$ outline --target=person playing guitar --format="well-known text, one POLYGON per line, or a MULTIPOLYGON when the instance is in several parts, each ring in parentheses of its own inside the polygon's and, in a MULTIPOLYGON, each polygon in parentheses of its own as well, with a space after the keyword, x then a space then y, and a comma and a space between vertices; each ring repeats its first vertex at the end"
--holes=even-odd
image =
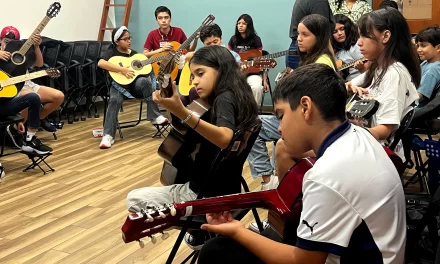
MULTIPOLYGON (((228 48, 240 54, 245 52, 248 50, 260 50, 260 53, 263 48, 262 42, 260 38, 257 34, 254 28, 253 20, 251 16, 247 14, 242 14, 237 20, 235 28, 235 33, 230 39, 228 44, 228 48)), ((247 81, 249 85, 250 85, 256 101, 259 106, 261 103, 263 92, 267 92, 269 88, 268 89, 267 77, 266 79, 267 72, 263 71, 255 74, 247 74, 247 81)))
MULTIPOLYGON (((181 28, 177 27, 173 27, 170 25, 171 21, 171 10, 164 6, 159 6, 155 11, 155 15, 156 21, 160 28, 151 31, 148 35, 144 45, 144 50, 143 54, 148 57, 150 57, 154 55, 165 51, 169 51, 173 49, 173 45, 170 43, 174 41, 182 44, 187 38, 185 34, 181 28)), ((194 51, 197 45, 197 38, 196 38, 189 50, 190 51, 194 51)))
POLYGON ((343 81, 333 69, 326 65, 318 64, 310 64, 297 69, 280 82, 274 92, 275 112, 280 121, 279 129, 282 135, 286 149, 292 156, 312 149, 316 154, 316 163, 304 176, 302 187, 303 193, 301 214, 298 228, 284 235, 283 240, 270 228, 263 231, 261 235, 246 229, 242 223, 232 219, 230 212, 219 212, 206 215, 208 224, 203 225, 201 229, 223 235, 207 241, 200 251, 198 264, 235 263, 286 263, 293 264, 356 263, 403 263, 406 235, 405 200, 400 178, 393 164, 381 145, 367 130, 351 124, 346 118, 345 109, 347 92, 343 81), (285 244, 286 236, 297 237, 293 245, 285 244))
MULTIPOLYGON (((190 69, 193 76, 193 83, 200 99, 213 108, 202 117, 197 116, 187 109, 180 99, 173 82, 173 95, 168 98, 162 97, 159 91, 153 92, 153 100, 165 108, 173 115, 193 130, 188 131, 193 142, 184 142, 182 149, 190 149, 185 156, 181 155, 173 158, 173 164, 178 172, 176 179, 180 183, 161 187, 147 187, 133 190, 127 195, 126 202, 129 212, 137 212, 150 207, 162 206, 166 203, 194 200, 203 186, 203 197, 210 197, 241 192, 241 178, 243 166, 246 157, 240 155, 236 158, 228 159, 222 162, 218 169, 207 178, 213 161, 219 150, 227 148, 236 130, 250 129, 256 123, 258 110, 250 88, 231 53, 224 47, 214 45, 201 48, 195 53, 189 63, 190 69), (196 143, 200 143, 199 150, 193 159, 191 155, 196 148, 196 143)), ((204 236, 194 238, 188 234, 184 240, 194 248, 204 243, 204 236)))
MULTIPOLYGON (((110 98, 108 104, 106 115, 106 120, 104 127, 103 137, 99 147, 102 149, 110 148, 114 141, 117 126, 119 109, 121 108, 124 98, 132 98, 136 97, 145 99, 147 103, 147 119, 151 121, 152 124, 163 124, 169 122, 161 113, 156 103, 151 100, 151 95, 156 88, 154 74, 150 74, 149 76, 137 78, 129 87, 123 87, 114 81, 111 82, 112 84, 110 88, 110 98)), ((126 27, 122 25, 122 27, 114 29, 112 33, 112 45, 109 49, 99 61, 98 66, 107 71, 119 72, 129 78, 133 78, 134 72, 130 69, 109 63, 108 61, 111 57, 116 56, 130 57, 137 53, 137 52, 131 49, 131 37, 130 33, 126 27)))
POLYGON ((337 64, 338 68, 345 64, 355 62, 352 68, 346 69, 341 71, 343 77, 348 81, 350 81, 361 74, 367 70, 369 63, 363 63, 363 56, 357 43, 359 36, 358 29, 355 23, 352 22, 350 18, 341 14, 333 16, 336 22, 336 27, 333 33, 333 37, 331 38, 331 42, 336 55, 337 63, 341 61, 340 65, 337 64))

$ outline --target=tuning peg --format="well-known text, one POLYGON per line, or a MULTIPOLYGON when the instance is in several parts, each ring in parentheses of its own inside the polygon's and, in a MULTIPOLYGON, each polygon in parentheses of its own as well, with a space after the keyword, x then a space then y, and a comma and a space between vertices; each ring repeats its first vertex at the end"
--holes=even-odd
POLYGON ((142 240, 138 240, 138 241, 140 248, 144 248, 145 246, 144 242, 142 240))
POLYGON ((175 208, 173 207, 171 207, 170 210, 170 214, 173 216, 175 216, 177 212, 175 208))
POLYGON ((153 222, 154 220, 154 219, 151 215, 147 214, 146 213, 147 218, 147 222, 153 222))
POLYGON ((156 244, 157 241, 156 237, 152 236, 150 236, 151 240, 152 243, 155 244, 156 244))
POLYGON ((162 232, 161 240, 162 239, 163 240, 167 240, 165 239, 169 238, 169 234, 166 232, 162 232))
POLYGON ((158 210, 159 215, 161 218, 165 218, 166 216, 163 212, 159 211, 158 210))

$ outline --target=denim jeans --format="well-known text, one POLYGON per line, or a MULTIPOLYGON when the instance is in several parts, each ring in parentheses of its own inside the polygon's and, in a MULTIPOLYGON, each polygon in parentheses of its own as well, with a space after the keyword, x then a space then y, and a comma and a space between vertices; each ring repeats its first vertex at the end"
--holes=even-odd
MULTIPOLYGON (((161 115, 161 113, 156 103, 152 99, 152 94, 155 90, 156 84, 152 81, 150 77, 138 77, 128 90, 134 97, 145 100, 147 104, 147 120, 152 120, 156 118, 161 115)), ((106 115, 106 119, 104 125, 104 135, 109 135, 115 137, 118 121, 118 113, 123 103, 125 96, 115 88, 112 85, 110 88, 110 98, 108 104, 106 115)))
POLYGON ((41 101, 39 95, 35 93, 30 93, 22 96, 11 98, 13 99, 0 99, 0 117, 14 116, 20 113, 24 109, 28 108, 28 124, 29 128, 34 129, 38 129, 40 126, 40 115, 41 101))
MULTIPOLYGON (((300 57, 296 55, 290 55, 286 56, 286 67, 291 67, 289 68, 294 69, 298 68, 300 60, 300 57)), ((297 44, 297 40, 295 39, 294 41, 293 39, 290 45, 289 50, 297 50, 298 48, 297 44)))
POLYGON ((255 178, 267 175, 272 175, 273 171, 276 167, 274 155, 275 155, 275 149, 273 150, 272 155, 272 160, 270 159, 266 145, 266 142, 272 142, 276 141, 281 138, 281 134, 278 131, 279 124, 279 120, 275 116, 271 115, 261 115, 260 118, 262 122, 262 126, 258 136, 248 156, 248 160, 252 177, 255 178))

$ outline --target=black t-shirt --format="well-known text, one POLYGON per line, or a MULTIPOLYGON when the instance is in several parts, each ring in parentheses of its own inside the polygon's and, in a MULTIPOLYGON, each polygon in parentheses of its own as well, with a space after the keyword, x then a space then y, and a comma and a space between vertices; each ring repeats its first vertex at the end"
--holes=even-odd
POLYGON ((243 50, 256 49, 262 49, 263 47, 261 39, 259 36, 255 36, 255 38, 248 40, 243 41, 245 42, 240 42, 235 36, 232 36, 228 44, 229 48, 237 53, 239 53, 243 50))
MULTIPOLYGON (((225 159, 214 173, 209 174, 213 162, 220 150, 221 149, 200 135, 199 140, 200 144, 198 153, 196 155, 189 174, 190 187, 194 192, 198 193, 203 185, 203 197, 210 197, 236 193, 241 192, 241 178, 243 166, 248 155, 240 155, 237 157, 229 159, 225 159)), ((219 127, 225 127, 229 128, 235 132, 239 121, 237 119, 239 108, 233 95, 231 92, 225 92, 217 97, 214 104, 215 112, 214 116, 209 113, 206 121, 219 127)))
POLYGON ((335 27, 335 23, 333 15, 328 0, 296 0, 292 11, 292 15, 290 29, 290 36, 292 40, 296 40, 298 36, 297 29, 298 31, 298 25, 303 18, 308 15, 313 14, 319 14, 329 19, 330 25, 329 30, 333 33, 335 27))

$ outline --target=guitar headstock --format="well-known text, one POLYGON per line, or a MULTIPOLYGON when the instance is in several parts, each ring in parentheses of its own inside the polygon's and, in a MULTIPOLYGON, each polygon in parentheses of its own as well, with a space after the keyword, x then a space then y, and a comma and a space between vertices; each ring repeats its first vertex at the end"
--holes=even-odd
POLYGON ((54 68, 50 68, 46 70, 47 76, 51 78, 57 78, 61 76, 59 75, 61 75, 59 70, 54 68))
POLYGON ((346 109, 348 114, 348 118, 350 119, 354 119, 361 122, 364 122, 370 118, 375 114, 379 107, 379 103, 377 100, 371 99, 365 99, 361 100, 354 100, 348 104, 346 109))
POLYGON ((214 16, 211 14, 207 16, 202 23, 202 26, 206 26, 211 24, 215 19, 215 16, 214 16))
POLYGON ((262 70, 266 70, 274 68, 277 66, 277 62, 273 59, 261 59, 253 62, 252 66, 258 68, 260 68, 262 70))
POLYGON ((183 215, 182 210, 178 210, 174 204, 167 204, 162 207, 158 208, 149 208, 140 212, 134 213, 130 213, 122 227, 122 237, 125 243, 129 243, 134 241, 138 241, 145 237, 151 237, 153 244, 155 239, 153 235, 160 233, 163 233, 162 238, 166 240, 166 236, 164 232, 166 230, 173 226, 183 215))
POLYGON ((166 76, 172 73, 175 67, 176 61, 176 59, 178 55, 175 51, 170 51, 166 56, 160 63, 160 66, 157 78, 157 80, 159 84, 160 91, 162 96, 167 97, 171 97, 173 93, 172 86, 172 81, 171 79, 167 79, 166 76))
POLYGON ((55 3, 51 4, 47 11, 46 16, 50 17, 48 18, 53 18, 57 16, 60 11, 61 7, 61 4, 58 2, 53 2, 55 3))

